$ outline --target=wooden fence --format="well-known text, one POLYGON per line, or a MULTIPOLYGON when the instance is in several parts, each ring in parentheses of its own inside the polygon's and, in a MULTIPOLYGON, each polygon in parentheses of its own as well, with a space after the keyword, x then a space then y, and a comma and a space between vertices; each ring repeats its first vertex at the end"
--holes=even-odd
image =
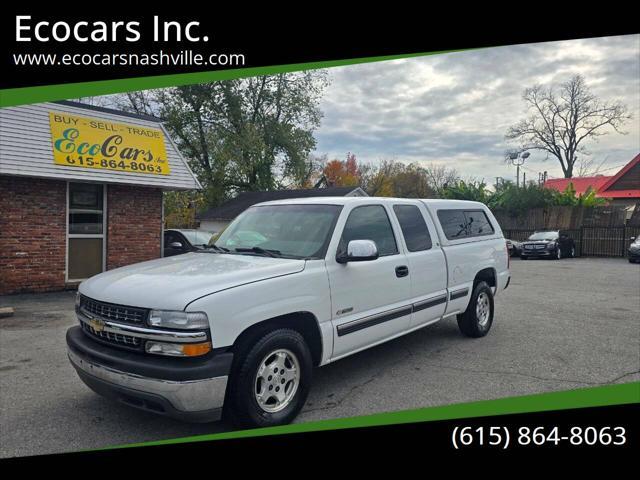
POLYGON ((638 204, 627 221, 628 210, 625 206, 615 205, 592 207, 581 207, 559 206, 542 209, 531 209, 519 215, 515 216, 499 211, 493 211, 503 230, 505 237, 517 241, 524 241, 537 230, 564 230, 576 243, 576 254, 584 256, 612 256, 622 257, 627 255, 631 237, 640 237, 640 204, 638 204))
POLYGON ((558 206, 545 208, 530 209, 520 215, 511 215, 503 211, 497 210, 493 212, 503 229, 564 229, 568 230, 581 228, 582 226, 617 227, 628 225, 640 226, 640 209, 637 205, 629 221, 626 220, 628 212, 626 207, 617 205, 609 206, 587 207, 558 206))
MULTIPOLYGON (((576 254, 580 256, 602 256, 625 257, 628 253, 628 248, 631 242, 631 238, 640 236, 640 226, 596 227, 598 226, 583 226, 576 229, 563 229, 576 242, 576 254)), ((537 229, 503 229, 505 238, 520 241, 526 240, 537 229)), ((555 226, 549 229, 556 229, 555 226)))

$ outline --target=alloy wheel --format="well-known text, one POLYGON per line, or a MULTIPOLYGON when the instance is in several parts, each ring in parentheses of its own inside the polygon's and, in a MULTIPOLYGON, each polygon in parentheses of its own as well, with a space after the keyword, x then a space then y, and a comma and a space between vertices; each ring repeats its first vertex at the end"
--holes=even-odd
POLYGON ((261 409, 268 413, 275 413, 281 411, 289 405, 297 392, 300 381, 300 364, 295 354, 289 350, 285 349, 278 349, 266 355, 260 364, 255 379, 254 394, 257 402, 261 409))
POLYGON ((476 315, 479 325, 484 328, 488 324, 490 316, 490 303, 488 294, 485 292, 481 292, 478 296, 476 306, 476 315))

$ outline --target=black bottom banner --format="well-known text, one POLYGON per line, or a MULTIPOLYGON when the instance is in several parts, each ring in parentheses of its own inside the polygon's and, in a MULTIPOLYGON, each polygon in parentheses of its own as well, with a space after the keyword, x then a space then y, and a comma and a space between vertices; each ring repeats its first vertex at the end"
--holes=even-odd
POLYGON ((407 468, 450 459, 473 457, 513 456, 525 459, 561 458, 582 461, 587 464, 603 458, 630 459, 639 451, 638 424, 640 404, 634 404, 434 421, 274 435, 260 435, 241 438, 199 441, 196 436, 193 441, 150 446, 128 447, 77 453, 6 459, 3 466, 26 467, 38 467, 67 464, 76 468, 83 464, 92 465, 140 465, 150 472, 158 467, 163 468, 169 458, 174 465, 185 465, 196 459, 217 463, 235 458, 244 459, 242 470, 261 467, 262 461, 252 462, 250 458, 261 458, 276 465, 282 462, 293 467, 294 461, 309 465, 320 462, 326 465, 347 463, 365 469, 387 464, 407 468))

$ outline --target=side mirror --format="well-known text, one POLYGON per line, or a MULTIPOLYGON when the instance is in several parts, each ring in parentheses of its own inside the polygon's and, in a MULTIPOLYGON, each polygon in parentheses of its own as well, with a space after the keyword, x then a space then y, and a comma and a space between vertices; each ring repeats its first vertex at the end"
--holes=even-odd
POLYGON ((630 239, 628 240, 635 241, 636 239, 636 237, 630 237, 630 239))
POLYGON ((376 260, 379 256, 376 244, 371 240, 351 240, 348 244, 346 254, 342 253, 337 256, 336 261, 339 263, 344 263, 376 260))
POLYGON ((183 247, 182 243, 177 241, 175 242, 170 243, 170 248, 177 249, 182 249, 183 247))

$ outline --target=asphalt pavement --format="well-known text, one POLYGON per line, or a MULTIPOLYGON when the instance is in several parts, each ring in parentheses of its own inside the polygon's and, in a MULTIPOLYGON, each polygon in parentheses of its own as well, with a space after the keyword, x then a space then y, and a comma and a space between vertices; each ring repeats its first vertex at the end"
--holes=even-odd
MULTIPOLYGON (((640 265, 633 265, 622 259, 577 258, 558 261, 540 260, 512 261, 512 283, 496 300, 496 317, 490 335, 479 340, 461 336, 454 319, 447 320, 316 370, 313 387, 306 406, 296 421, 301 422, 456 403, 640 380, 640 265)), ((74 292, 0 296, 0 306, 13 306, 17 312, 13 317, 0 319, 0 457, 44 454, 225 431, 232 427, 221 423, 188 424, 157 416, 106 400, 90 391, 79 379, 67 359, 64 336, 67 328, 76 323, 73 313, 74 292)))

